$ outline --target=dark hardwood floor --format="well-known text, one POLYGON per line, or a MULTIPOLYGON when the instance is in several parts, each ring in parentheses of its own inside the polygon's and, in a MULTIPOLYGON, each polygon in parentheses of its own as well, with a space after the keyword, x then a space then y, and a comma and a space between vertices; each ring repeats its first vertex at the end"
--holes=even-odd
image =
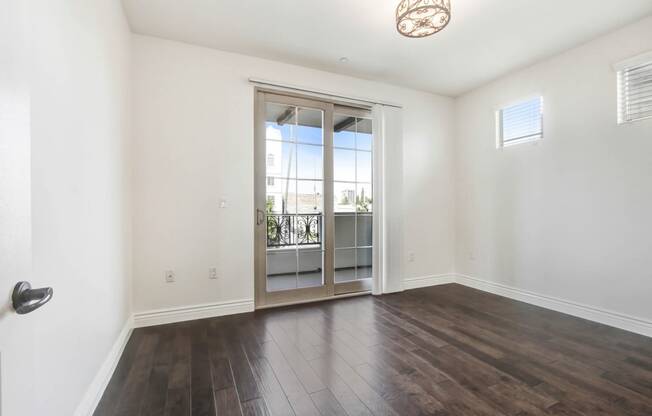
POLYGON ((378 297, 367 296, 135 330, 94 416, 317 415, 435 415, 511 416, 537 415, 592 416, 652 415, 652 339, 456 285, 445 285, 378 297))

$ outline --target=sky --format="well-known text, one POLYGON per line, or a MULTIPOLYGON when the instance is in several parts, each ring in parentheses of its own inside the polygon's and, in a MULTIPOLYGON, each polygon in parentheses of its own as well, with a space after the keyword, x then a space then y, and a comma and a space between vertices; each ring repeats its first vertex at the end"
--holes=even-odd
MULTIPOLYGON (((282 178, 295 178, 313 180, 323 180, 323 163, 322 128, 290 124, 280 125, 274 122, 267 122, 266 136, 268 140, 268 149, 267 154, 273 153, 276 160, 281 152, 281 166, 275 161, 277 168, 273 169, 268 168, 268 176, 274 176, 282 178)), ((335 133, 333 138, 334 180, 334 191, 336 210, 349 210, 344 207, 337 204, 343 201, 344 196, 356 191, 368 197, 372 196, 371 184, 372 180, 372 135, 353 131, 341 131, 335 133)), ((314 192, 323 193, 321 182, 298 181, 298 195, 309 194, 314 192)), ((284 185, 274 189, 286 188, 284 185)), ((291 183, 290 188, 295 186, 291 183)), ((355 210, 352 205, 350 209, 355 210)))

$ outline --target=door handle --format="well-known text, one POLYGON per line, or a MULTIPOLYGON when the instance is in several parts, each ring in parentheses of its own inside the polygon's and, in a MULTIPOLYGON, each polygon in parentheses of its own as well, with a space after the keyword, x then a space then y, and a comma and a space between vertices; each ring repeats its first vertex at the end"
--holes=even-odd
POLYGON ((31 284, 22 280, 16 284, 13 291, 12 298, 13 306, 17 313, 23 315, 32 312, 50 301, 53 295, 53 289, 50 287, 36 289, 32 289, 31 284))
POLYGON ((259 209, 257 209, 256 216, 256 225, 261 225, 264 221, 264 211, 259 209))

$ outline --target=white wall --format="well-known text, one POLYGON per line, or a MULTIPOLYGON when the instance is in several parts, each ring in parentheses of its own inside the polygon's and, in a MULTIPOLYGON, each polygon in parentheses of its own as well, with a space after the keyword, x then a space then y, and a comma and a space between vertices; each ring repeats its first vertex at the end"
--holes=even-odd
POLYGON ((652 290, 652 219, 652 120, 619 126, 616 122, 616 76, 611 64, 652 49, 652 17, 637 23, 529 68, 509 75, 456 100, 456 193, 457 216, 456 272, 537 293, 649 320, 652 316, 650 297, 652 290), (494 110, 502 105, 539 92, 544 98, 544 138, 539 144, 520 145, 498 151, 495 146, 494 110))
POLYGON ((403 105, 404 143, 405 252, 415 251, 415 262, 404 262, 404 278, 448 273, 452 271, 454 247, 452 169, 452 100, 420 92, 295 66, 153 38, 134 35, 133 50, 134 186, 134 303, 136 311, 236 300, 253 299, 254 278, 253 273, 253 122, 254 94, 247 78, 255 77, 359 96, 395 102, 403 105), (163 282, 166 269, 174 269, 178 280, 171 285, 163 282), (208 280, 208 267, 218 267, 219 280, 208 280), (227 198, 228 208, 218 208, 220 198, 227 198))
POLYGON ((39 415, 72 416, 130 316, 130 220, 128 144, 129 137, 128 112, 129 54, 130 34, 118 0, 49 0, 30 2, 30 26, 32 30, 32 191, 33 285, 54 287, 53 301, 33 314, 38 318, 36 387, 39 415))

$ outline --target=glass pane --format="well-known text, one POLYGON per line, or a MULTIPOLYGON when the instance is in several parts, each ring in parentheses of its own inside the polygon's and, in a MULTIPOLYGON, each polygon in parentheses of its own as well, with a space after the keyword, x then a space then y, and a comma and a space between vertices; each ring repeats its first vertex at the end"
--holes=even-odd
POLYGON ((296 137, 298 142, 318 144, 321 145, 323 142, 323 112, 319 110, 300 108, 298 111, 298 121, 296 137))
POLYGON ((266 143, 266 168, 267 176, 272 176, 286 178, 296 178, 296 145, 291 143, 271 141, 269 139, 266 143))
POLYGON ((346 115, 334 114, 334 138, 333 145, 334 147, 351 148, 351 149, 355 148, 355 119, 346 115))
POLYGON ((295 219, 295 231, 297 244, 301 246, 310 246, 315 249, 321 248, 323 232, 323 215, 297 215, 295 219))
POLYGON ((355 247, 355 215, 335 215, 334 219, 335 233, 334 237, 335 241, 335 248, 346 248, 355 247))
POLYGON ((372 193, 372 188, 371 184, 360 184, 360 183, 356 185, 357 190, 356 203, 356 208, 357 212, 369 213, 372 212, 372 200, 373 202, 372 193))
POLYGON ((266 209, 267 213, 283 214, 292 213, 296 213, 297 206, 296 191, 296 180, 288 180, 268 177, 267 182, 266 198, 267 202, 266 209))
POLYGON ((357 246, 359 247, 372 246, 373 219, 372 215, 366 214, 358 214, 356 227, 357 231, 356 235, 357 237, 357 246))
POLYGON ((356 180, 355 171, 355 151, 338 149, 334 149, 333 153, 334 165, 334 181, 349 181, 353 182, 356 180))
POLYGON ((298 178, 303 179, 323 179, 323 146, 303 145, 297 145, 298 155, 298 160, 297 158, 298 165, 297 169, 298 178))
POLYGON ((369 119, 358 119, 356 139, 356 148, 360 150, 366 150, 371 151, 373 142, 372 129, 372 121, 369 119))
POLYGON ((323 285, 323 251, 313 251, 299 250, 299 262, 298 285, 299 288, 314 287, 323 285))
POLYGON ((297 278, 297 264, 296 249, 289 250, 268 251, 267 256, 267 291, 274 291, 296 289, 298 285, 297 278))
POLYGON ((271 103, 266 103, 266 138, 272 140, 281 140, 292 141, 294 136, 294 132, 296 121, 296 107, 271 103))
POLYGON ((359 182, 363 182, 372 183, 372 156, 371 152, 362 151, 358 151, 356 156, 357 158, 357 168, 356 172, 357 176, 356 181, 359 182))
POLYGON ((336 182, 333 184, 334 190, 333 196, 334 204, 334 213, 338 213, 355 212, 355 201, 356 197, 355 184, 349 183, 344 183, 336 182))
POLYGON ((363 249, 357 249, 357 258, 356 279, 361 279, 372 278, 372 248, 365 248, 363 249))
POLYGON ((339 250, 335 249, 335 282, 337 283, 355 280, 355 249, 345 249, 339 250))
POLYGON ((297 186, 298 188, 296 197, 297 201, 298 213, 317 214, 323 212, 323 181, 297 181, 297 186))

